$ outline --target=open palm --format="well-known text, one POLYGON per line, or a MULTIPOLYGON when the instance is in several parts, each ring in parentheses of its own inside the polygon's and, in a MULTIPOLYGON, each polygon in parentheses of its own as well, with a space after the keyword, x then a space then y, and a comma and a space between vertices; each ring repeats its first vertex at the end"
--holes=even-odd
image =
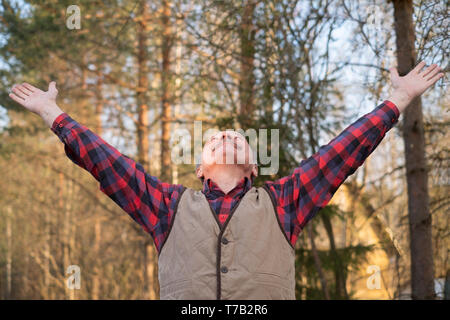
POLYGON ((422 71, 422 69, 425 65, 425 62, 422 61, 412 70, 406 75, 402 77, 400 77, 396 68, 390 68, 391 76, 392 86, 394 90, 400 93, 406 97, 409 101, 421 95, 430 87, 441 78, 445 75, 439 71, 441 71, 440 67, 435 64, 430 65, 430 66, 422 71))
POLYGON ((48 106, 56 104, 56 99, 58 92, 56 88, 56 84, 53 80, 49 85, 48 91, 44 91, 31 85, 27 83, 17 84, 13 86, 12 91, 9 95, 12 99, 34 113, 39 114, 48 106))

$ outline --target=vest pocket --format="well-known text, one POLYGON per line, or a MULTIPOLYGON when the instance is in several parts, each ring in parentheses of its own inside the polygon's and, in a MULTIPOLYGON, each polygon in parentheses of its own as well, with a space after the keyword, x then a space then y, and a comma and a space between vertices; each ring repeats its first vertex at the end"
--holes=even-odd
POLYGON ((160 286, 160 296, 161 300, 166 300, 185 299, 189 299, 188 295, 192 287, 192 283, 191 279, 179 279, 160 286))
POLYGON ((278 288, 282 288, 290 291, 294 288, 295 291, 295 277, 293 280, 287 279, 286 278, 276 274, 267 272, 257 272, 254 276, 255 281, 261 284, 269 286, 278 288))

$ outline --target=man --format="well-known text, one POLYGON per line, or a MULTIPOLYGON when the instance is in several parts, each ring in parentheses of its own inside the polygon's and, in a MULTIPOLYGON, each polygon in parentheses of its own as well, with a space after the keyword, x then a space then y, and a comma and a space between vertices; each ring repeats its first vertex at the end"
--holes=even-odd
POLYGON ((64 144, 67 156, 75 163, 88 171, 99 181, 101 189, 152 236, 159 254, 160 299, 295 299, 295 256, 294 247, 299 234, 311 218, 328 203, 338 188, 366 159, 398 120, 399 115, 415 97, 419 96, 444 75, 436 64, 423 69, 426 63, 421 62, 406 76, 400 77, 395 68, 391 69, 393 91, 391 97, 369 113, 360 118, 308 159, 302 161, 292 174, 275 181, 268 181, 261 187, 252 187, 252 178, 258 174, 244 137, 228 131, 214 135, 204 144, 202 160, 195 173, 203 182, 203 191, 198 191, 162 182, 146 173, 140 164, 123 155, 99 137, 64 113, 56 104, 57 89, 54 82, 49 83, 49 90, 45 92, 29 84, 15 85, 9 97, 41 117, 64 144), (234 162, 224 161, 230 155, 234 162))

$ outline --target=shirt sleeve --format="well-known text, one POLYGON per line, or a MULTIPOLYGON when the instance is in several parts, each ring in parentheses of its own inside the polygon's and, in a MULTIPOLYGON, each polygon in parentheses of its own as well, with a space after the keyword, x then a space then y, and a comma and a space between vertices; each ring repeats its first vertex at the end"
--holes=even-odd
POLYGON ((374 150, 379 144, 385 135, 398 121, 400 113, 395 104, 390 101, 386 100, 372 111, 357 120, 326 145, 321 146, 315 154, 302 161, 292 174, 275 181, 269 181, 265 183, 275 200, 277 213, 280 223, 292 245, 296 243, 299 233, 317 212, 328 204, 334 194, 347 177, 353 174, 356 170, 374 150))
POLYGON ((157 178, 146 173, 142 165, 134 161, 121 153, 87 128, 74 120, 64 112, 55 119, 51 129, 64 144, 65 153, 71 161, 89 172, 100 184, 100 189, 135 220, 147 232, 153 237, 156 247, 159 251, 167 235, 176 203, 184 189, 183 185, 177 185, 160 182, 157 178))

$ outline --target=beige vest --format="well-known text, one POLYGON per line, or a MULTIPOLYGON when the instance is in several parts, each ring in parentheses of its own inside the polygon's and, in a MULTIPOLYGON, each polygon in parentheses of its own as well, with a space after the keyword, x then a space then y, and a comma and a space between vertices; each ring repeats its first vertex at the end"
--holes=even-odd
POLYGON ((159 256, 160 299, 295 299, 295 252, 281 228, 272 200, 267 189, 252 187, 234 208, 222 229, 216 216, 202 192, 189 189, 184 191, 179 201, 171 228, 159 256))

